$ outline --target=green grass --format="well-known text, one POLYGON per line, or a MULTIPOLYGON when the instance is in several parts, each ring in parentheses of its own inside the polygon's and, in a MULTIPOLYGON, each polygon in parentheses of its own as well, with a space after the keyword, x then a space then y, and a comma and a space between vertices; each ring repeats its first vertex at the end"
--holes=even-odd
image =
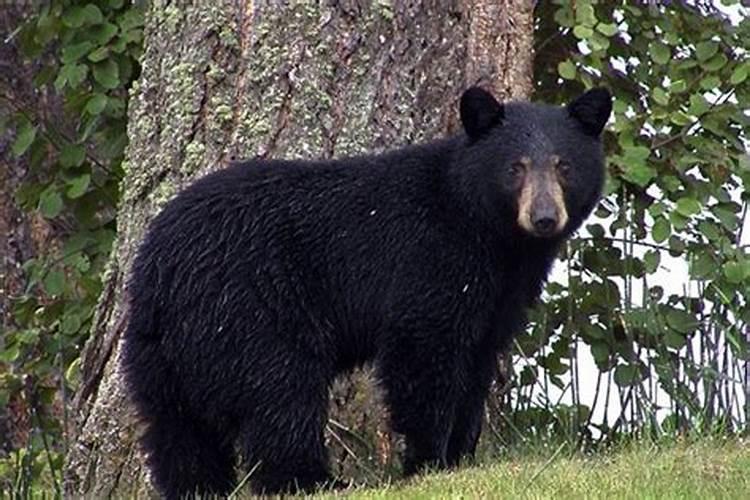
POLYGON ((575 499, 587 498, 680 499, 692 499, 727 498, 750 499, 750 444, 743 441, 704 440, 693 444, 678 443, 665 446, 634 444, 624 446, 619 449, 590 456, 567 456, 561 449, 550 451, 546 457, 538 453, 520 454, 492 464, 464 468, 456 472, 426 475, 409 481, 395 482, 378 489, 355 488, 334 494, 329 493, 316 496, 321 499, 431 499, 435 498, 464 499, 484 498, 575 499))

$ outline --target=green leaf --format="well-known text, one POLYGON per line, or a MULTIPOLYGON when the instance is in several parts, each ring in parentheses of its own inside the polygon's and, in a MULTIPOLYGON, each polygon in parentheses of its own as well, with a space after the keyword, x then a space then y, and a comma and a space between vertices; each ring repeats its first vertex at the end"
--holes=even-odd
POLYGON ((79 136, 79 141, 87 141, 97 130, 100 124, 98 117, 94 116, 83 120, 83 132, 79 136))
POLYGON ((683 334, 688 334, 694 332, 698 326, 698 321, 694 315, 680 309, 670 308, 666 313, 666 322, 669 327, 683 334))
POLYGON ((42 281, 45 292, 52 297, 58 296, 63 293, 65 284, 65 274, 60 270, 50 270, 45 276, 42 281))
POLYGON ((38 208, 44 217, 51 219, 59 215, 63 207, 63 202, 62 197, 58 191, 52 186, 50 186, 44 190, 40 196, 38 208))
POLYGON ((586 226, 586 228, 593 238, 601 238, 605 237, 605 231, 601 224, 590 224, 586 226))
POLYGON ((62 17, 62 21, 64 25, 70 28, 80 28, 84 23, 86 19, 83 7, 79 6, 73 6, 65 11, 62 17))
POLYGON ((19 206, 25 210, 31 210, 37 207, 40 195, 44 188, 44 187, 37 183, 27 181, 19 186, 14 194, 15 201, 19 206))
POLYGON ((110 59, 109 59, 101 63, 98 63, 94 66, 93 71, 94 79, 107 89, 116 89, 119 85, 119 69, 117 63, 110 59))
POLYGON ((68 188, 65 194, 71 199, 75 199, 80 197, 85 194, 90 184, 91 178, 89 174, 83 174, 83 175, 76 177, 68 182, 68 188))
POLYGON ((651 215, 655 218, 663 214, 667 211, 667 209, 666 205, 662 202, 655 202, 648 210, 651 215))
POLYGON ((689 273, 692 278, 699 280, 705 279, 710 277, 717 267, 716 263, 709 253, 706 251, 698 254, 696 258, 691 261, 690 266, 689 273))
POLYGON ((669 97, 662 87, 655 87, 652 92, 652 96, 655 102, 663 106, 668 105, 669 101, 669 97))
POLYGON ((676 257, 681 255, 684 253, 686 246, 685 242, 677 236, 673 234, 673 235, 669 237, 668 241, 669 251, 670 255, 676 257))
POLYGON ((28 121, 24 120, 17 133, 16 138, 11 148, 14 156, 19 157, 25 153, 36 137, 36 128, 28 121))
POLYGON ((644 161, 650 156, 650 150, 643 146, 634 146, 630 145, 623 148, 623 157, 618 161, 624 168, 623 178, 628 181, 642 187, 647 186, 656 175, 656 170, 644 161))
POLYGON ((735 212, 727 208, 718 205, 711 208, 711 212, 717 217, 724 227, 730 231, 734 231, 738 225, 738 218, 735 212))
POLYGON ((7 363, 13 363, 19 357, 20 353, 20 348, 18 344, 11 344, 13 345, 6 346, 2 349, 0 349, 0 361, 7 363))
POLYGON ((68 383, 76 385, 80 382, 80 371, 81 359, 82 358, 78 357, 69 365, 65 372, 65 379, 68 383))
POLYGON ((74 63, 66 64, 62 67, 54 84, 55 87, 58 91, 67 85, 71 88, 75 89, 84 81, 88 72, 88 68, 86 65, 74 63))
POLYGON ((60 328, 63 334, 71 334, 75 333, 81 328, 82 322, 80 316, 76 314, 72 313, 68 313, 63 316, 60 328))
POLYGON ((71 263, 79 272, 84 273, 88 272, 91 267, 91 261, 86 255, 78 254, 74 261, 71 263))
POLYGON ((664 342, 667 347, 678 350, 683 348, 687 343, 687 338, 684 336, 672 330, 666 330, 663 337, 664 342))
POLYGON ((90 53, 87 58, 93 62, 99 62, 105 60, 109 55, 110 49, 106 46, 102 46, 90 53))
POLYGON ((644 255, 643 259, 646 272, 650 274, 655 272, 659 266, 661 253, 653 250, 648 250, 644 255))
POLYGON ((681 40, 679 32, 673 31, 668 31, 663 34, 662 38, 668 45, 673 46, 680 44, 681 40))
POLYGON ((582 25, 576 25, 573 30, 573 34, 578 38, 582 40, 585 40, 589 38, 593 35, 593 31, 590 27, 582 25))
POLYGON ((104 19, 101 11, 95 4, 88 4, 84 6, 74 6, 67 9, 62 16, 62 20, 64 25, 70 28, 79 28, 88 23, 88 25, 101 23, 104 19))
POLYGON ((720 238, 721 234, 720 229, 714 222, 708 221, 701 221, 698 225, 698 231, 705 236, 708 240, 712 241, 716 241, 720 238))
POLYGON ((710 75, 700 80, 700 85, 702 89, 711 91, 720 87, 722 82, 716 75, 710 75))
POLYGON ((91 245, 95 241, 89 232, 79 232, 71 235, 65 243, 62 251, 66 254, 72 254, 78 252, 91 245))
POLYGON ((625 156, 626 158, 638 161, 643 161, 647 159, 650 155, 650 151, 647 147, 641 146, 630 146, 625 149, 625 156))
POLYGON ((71 68, 71 72, 68 76, 68 85, 73 89, 77 88, 86 80, 86 76, 89 72, 89 67, 82 64, 77 64, 71 68))
POLYGON ((615 36, 618 32, 618 28, 616 24, 598 23, 595 29, 605 36, 610 37, 615 36))
POLYGON ((626 364, 621 364, 616 367, 614 374, 614 380, 616 384, 622 387, 626 387, 632 385, 638 381, 638 369, 636 365, 626 364))
POLYGON ((681 93, 687 90, 687 84, 685 80, 684 79, 680 79, 678 80, 672 81, 669 88, 671 93, 681 93))
POLYGON ((85 41, 80 43, 72 45, 65 46, 62 51, 62 62, 66 64, 73 62, 79 59, 86 54, 89 53, 94 46, 91 42, 85 41))
POLYGON ((15 339, 21 344, 30 345, 36 343, 39 337, 40 333, 38 329, 34 328, 30 328, 30 329, 18 331, 15 336, 15 339))
POLYGON ((585 324, 581 325, 586 336, 592 339, 596 339, 601 340, 605 339, 607 335, 607 331, 601 326, 596 324, 585 324))
POLYGON ((127 47, 129 40, 129 35, 134 32, 129 32, 127 36, 118 36, 116 40, 110 44, 107 48, 116 53, 120 53, 124 52, 127 47))
MULTIPOLYGON (((36 23, 35 30, 30 30, 24 34, 24 30, 20 34, 21 48, 26 56, 31 58, 40 56, 45 47, 57 37, 61 29, 62 25, 58 12, 50 12, 51 9, 38 9, 40 12, 36 23)), ((7 2, 2 5, 9 5, 7 2)), ((32 26, 34 24, 28 23, 32 26)))
POLYGON ((722 52, 714 56, 710 59, 701 63, 702 68, 708 71, 716 71, 722 68, 727 64, 728 60, 726 56, 722 52))
POLYGON ((555 21, 559 26, 563 27, 572 28, 575 24, 574 14, 571 8, 566 5, 561 5, 555 12, 553 17, 555 21))
POLYGON ((681 110, 677 110, 670 115, 670 121, 676 125, 681 127, 691 123, 692 119, 686 114, 681 110))
POLYGON ((107 96, 101 93, 96 93, 86 102, 85 110, 88 114, 93 115, 97 115, 101 113, 105 108, 107 103, 107 96))
POLYGON ((705 61, 714 56, 718 50, 718 43, 714 41, 705 41, 697 44, 695 49, 697 57, 699 61, 705 61))
POLYGON ((656 170, 649 166, 643 163, 638 163, 634 164, 630 164, 626 167, 626 171, 622 174, 624 179, 641 187, 647 186, 656 176, 656 170))
POLYGON ((589 3, 585 1, 579 1, 576 6, 576 10, 575 13, 577 22, 589 26, 593 26, 596 22, 595 12, 593 6, 589 3))
POLYGON ((655 221, 651 231, 652 237, 656 243, 662 243, 668 239, 671 233, 671 226, 667 219, 663 217, 658 217, 655 221))
POLYGON ((127 32, 132 29, 142 27, 144 24, 144 18, 143 11, 140 7, 133 6, 121 15, 118 20, 118 23, 122 32, 127 32))
POLYGON ((693 198, 686 197, 678 200, 676 204, 676 211, 680 214, 686 217, 689 217, 698 213, 701 211, 701 205, 698 201, 693 198))
POLYGON ((709 104, 703 96, 699 94, 695 94, 690 97, 690 105, 688 109, 688 113, 694 116, 700 116, 707 112, 709 108, 709 104))
POLYGON ((672 193, 676 192, 678 190, 682 187, 682 183, 678 178, 673 175, 665 175, 659 179, 663 188, 672 193))
POLYGON ((77 144, 67 144, 62 148, 59 159, 61 166, 65 168, 76 167, 81 165, 85 158, 85 149, 83 145, 77 144))
POLYGON ((675 211, 670 212, 669 216, 669 220, 672 226, 673 230, 680 231, 684 230, 687 226, 690 220, 689 218, 683 215, 675 210, 675 211))
POLYGON ((670 60, 671 56, 671 52, 669 47, 663 43, 655 41, 649 45, 649 54, 653 62, 659 65, 663 65, 667 64, 670 60))
MULTIPOLYGON (((592 47, 595 51, 605 51, 609 48, 610 44, 609 39, 596 32, 594 32, 588 41, 591 43, 592 47)), ((585 76, 589 75, 584 74, 585 76)))
POLYGON ((558 63, 558 72, 563 79, 570 80, 574 80, 576 76, 576 67, 574 63, 569 60, 558 63))
POLYGON ((745 81, 748 75, 748 64, 743 64, 735 68, 730 78, 730 83, 733 85, 738 85, 745 81))
POLYGON ((726 278, 730 283, 737 284, 743 282, 747 277, 747 267, 738 262, 726 262, 723 267, 723 273, 726 278))
POLYGON ((89 30, 89 36, 98 43, 98 45, 102 46, 106 44, 117 34, 118 30, 117 26, 111 23, 104 23, 93 27, 89 30))

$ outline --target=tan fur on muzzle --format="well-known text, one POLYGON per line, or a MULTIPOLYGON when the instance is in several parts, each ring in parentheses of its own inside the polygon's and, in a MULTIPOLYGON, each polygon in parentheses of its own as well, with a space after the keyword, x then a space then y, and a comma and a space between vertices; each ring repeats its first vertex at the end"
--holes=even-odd
POLYGON ((518 202, 518 217, 517 222, 520 227, 531 234, 537 233, 533 223, 533 214, 534 202, 540 197, 549 196, 555 206, 556 226, 553 234, 558 234, 563 230, 568 221, 568 215, 565 203, 563 189, 558 176, 554 168, 546 168, 539 172, 535 172, 531 169, 527 168, 518 202))

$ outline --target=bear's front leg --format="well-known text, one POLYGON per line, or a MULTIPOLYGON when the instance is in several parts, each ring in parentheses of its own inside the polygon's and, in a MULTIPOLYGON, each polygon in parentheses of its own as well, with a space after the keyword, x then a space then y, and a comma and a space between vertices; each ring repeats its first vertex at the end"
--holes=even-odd
POLYGON ((449 467, 455 467, 459 465, 462 459, 473 459, 475 451, 481 431, 486 392, 482 394, 473 393, 464 398, 457 406, 456 411, 456 416, 448 446, 446 458, 449 467))
POLYGON ((392 430, 405 436, 406 448, 403 458, 404 475, 411 475, 425 468, 443 469, 447 467, 447 450, 454 422, 455 406, 459 391, 456 378, 457 350, 451 344, 449 336, 433 332, 428 333, 401 331, 391 339, 377 360, 379 377, 386 391, 386 401, 389 407, 392 430))
POLYGON ((490 386, 496 374, 496 361, 495 350, 492 346, 485 343, 478 346, 472 360, 464 366, 460 380, 465 381, 461 386, 462 395, 456 405, 455 418, 447 453, 448 467, 456 467, 462 459, 473 459, 478 440, 480 436, 485 405, 490 386))

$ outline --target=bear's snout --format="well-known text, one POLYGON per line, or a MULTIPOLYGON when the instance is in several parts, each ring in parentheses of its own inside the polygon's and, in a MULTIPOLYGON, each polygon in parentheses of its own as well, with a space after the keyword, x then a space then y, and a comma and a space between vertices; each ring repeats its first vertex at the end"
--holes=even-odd
POLYGON ((518 201, 518 225, 531 235, 539 237, 551 237, 561 234, 568 221, 568 214, 564 199, 563 188, 554 170, 546 168, 540 171, 532 170, 525 176, 518 201))

